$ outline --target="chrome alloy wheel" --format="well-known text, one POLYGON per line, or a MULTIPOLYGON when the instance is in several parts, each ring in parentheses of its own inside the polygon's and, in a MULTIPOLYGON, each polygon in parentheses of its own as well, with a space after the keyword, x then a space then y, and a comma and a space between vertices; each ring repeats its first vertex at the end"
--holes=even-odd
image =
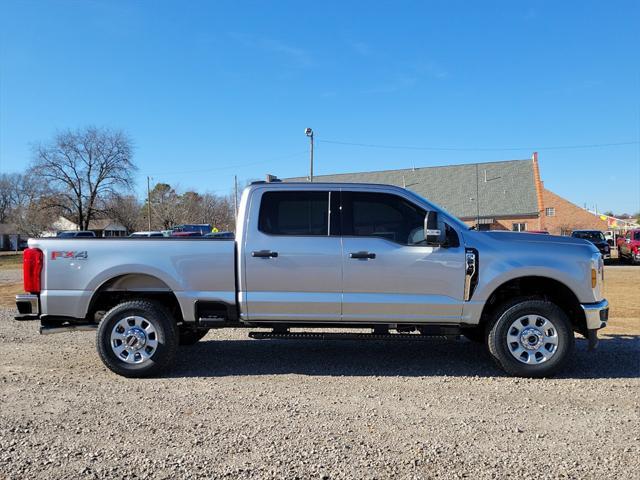
POLYGON ((140 316, 128 316, 118 321, 113 328, 111 333, 110 342, 111 347, 115 355, 120 359, 127 363, 140 364, 148 360, 154 353, 158 346, 157 333, 155 328, 151 322, 140 316))
POLYGON ((508 348, 513 357, 523 364, 540 364, 547 361, 554 356, 558 348, 558 333, 556 328, 552 322, 546 318, 538 315, 526 315, 515 320, 509 328, 506 339, 508 348))

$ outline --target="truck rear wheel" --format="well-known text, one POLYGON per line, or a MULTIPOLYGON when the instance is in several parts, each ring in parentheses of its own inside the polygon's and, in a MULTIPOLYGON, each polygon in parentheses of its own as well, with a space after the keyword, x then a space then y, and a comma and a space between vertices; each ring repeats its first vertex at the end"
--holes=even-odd
POLYGON ((497 310, 493 322, 490 326, 487 341, 489 352, 501 368, 511 375, 525 377, 548 377, 556 373, 565 363, 573 350, 575 341, 572 326, 567 316, 562 309, 550 301, 534 299, 530 300, 525 299, 505 304, 497 310))
POLYGON ((96 342, 98 352, 102 361, 109 369, 118 374, 127 377, 144 377, 158 374, 170 365, 175 356, 178 343, 178 330, 175 322, 169 313, 160 303, 144 300, 135 300, 122 303, 107 312, 103 318, 98 328, 96 342))

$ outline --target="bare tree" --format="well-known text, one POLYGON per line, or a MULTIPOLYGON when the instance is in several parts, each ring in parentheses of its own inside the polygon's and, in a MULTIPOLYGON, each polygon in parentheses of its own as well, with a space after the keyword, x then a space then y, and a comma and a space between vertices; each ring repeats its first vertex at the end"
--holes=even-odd
POLYGON ((62 200, 55 195, 45 195, 33 196, 16 210, 12 220, 17 226, 20 233, 33 237, 38 237, 44 232, 53 229, 53 225, 64 212, 60 205, 62 200))
POLYGON ((138 230, 142 223, 142 207, 135 195, 122 195, 116 194, 107 199, 104 206, 104 212, 114 220, 118 222, 122 225, 127 228, 127 231, 132 232, 138 230))
POLYGON ((57 192, 62 201, 60 207, 70 209, 73 213, 74 221, 83 229, 88 229, 89 223, 98 210, 99 203, 112 195, 131 189, 133 185, 133 174, 136 168, 132 161, 132 142, 125 133, 102 128, 89 127, 82 130, 74 131, 69 130, 57 134, 51 143, 37 146, 31 171, 46 180, 51 188, 57 192))
POLYGON ((0 223, 6 223, 11 215, 12 211, 16 208, 16 191, 19 181, 20 174, 12 174, 2 173, 0 176, 0 223))
POLYGON ((202 201, 201 208, 203 217, 207 219, 205 223, 208 223, 222 231, 226 230, 231 231, 235 231, 235 217, 233 200, 231 196, 224 197, 209 193, 202 195, 202 201))
MULTIPOLYGON (((169 229, 179 223, 181 219, 179 201, 180 203, 180 197, 170 185, 165 183, 157 183, 150 192, 152 216, 152 228, 157 229, 169 229)), ((146 213, 146 202, 144 212, 146 213)))

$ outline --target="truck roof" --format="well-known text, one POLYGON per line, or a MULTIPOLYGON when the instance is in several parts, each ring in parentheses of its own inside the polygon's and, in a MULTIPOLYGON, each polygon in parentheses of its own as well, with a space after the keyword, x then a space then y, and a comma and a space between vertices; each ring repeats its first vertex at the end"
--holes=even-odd
POLYGON ((251 183, 249 187, 258 187, 268 185, 277 188, 294 188, 304 186, 309 186, 325 188, 339 188, 370 187, 381 187, 399 190, 406 190, 408 189, 398 186, 389 184, 381 183, 340 182, 305 182, 283 181, 257 181, 251 183))

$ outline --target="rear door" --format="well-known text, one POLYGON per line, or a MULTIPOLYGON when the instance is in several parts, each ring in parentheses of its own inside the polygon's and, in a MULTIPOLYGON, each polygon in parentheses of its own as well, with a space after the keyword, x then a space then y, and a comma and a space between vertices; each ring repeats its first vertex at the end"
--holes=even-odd
POLYGON ((251 210, 260 212, 250 217, 244 248, 245 283, 246 291, 240 292, 244 313, 249 321, 339 321, 341 312, 341 287, 342 283, 341 240, 336 229, 338 193, 325 190, 304 189, 299 191, 292 190, 256 191, 251 202, 251 210), (329 207, 332 202, 336 207, 332 213, 329 207))
POLYGON ((343 320, 357 322, 366 321, 395 323, 428 322, 440 323, 459 322, 462 311, 464 288, 464 248, 461 244, 454 229, 448 226, 449 248, 426 246, 424 240, 424 209, 405 198, 395 194, 358 191, 342 191, 343 269, 343 320))

